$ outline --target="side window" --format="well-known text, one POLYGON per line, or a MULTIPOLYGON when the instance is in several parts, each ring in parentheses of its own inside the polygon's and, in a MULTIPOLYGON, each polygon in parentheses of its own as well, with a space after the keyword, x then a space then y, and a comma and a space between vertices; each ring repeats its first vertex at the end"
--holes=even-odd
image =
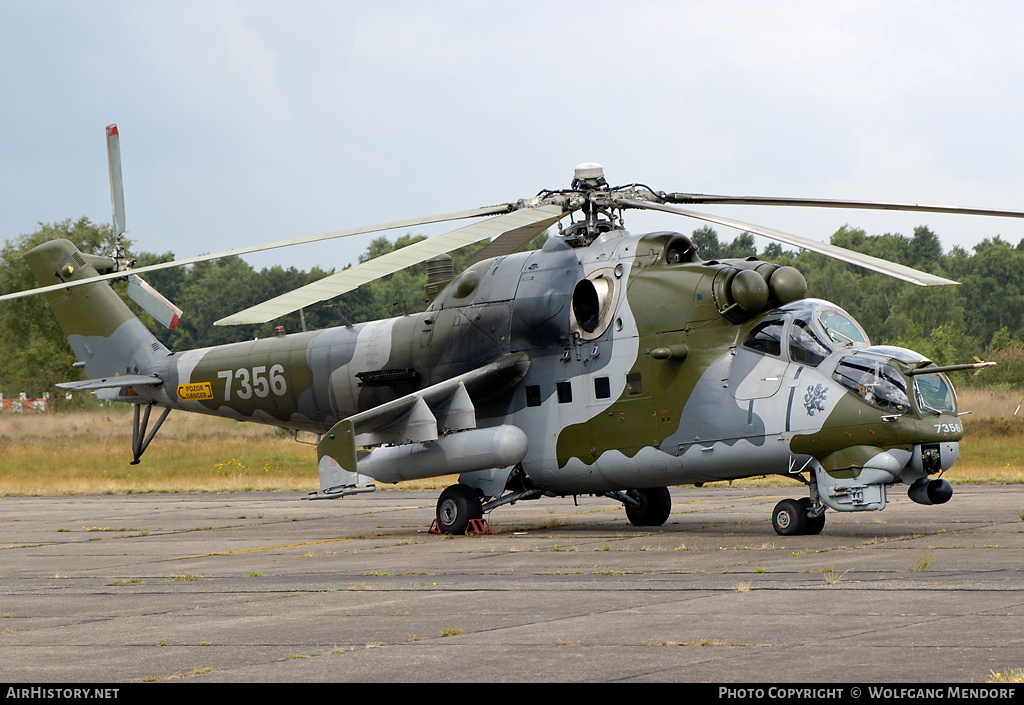
POLYGON ((756 351, 775 356, 781 355, 781 345, 783 326, 783 321, 774 320, 762 322, 755 326, 744 341, 743 346, 756 351))
POLYGON ((816 337, 805 321, 795 320, 791 329, 789 353, 792 361, 801 364, 812 366, 817 366, 830 354, 830 350, 816 337))
POLYGON ((595 397, 598 399, 605 399, 610 398, 610 379, 607 377, 599 377, 594 379, 595 393, 595 397))
POLYGON ((626 389, 628 395, 639 395, 643 393, 643 384, 641 372, 632 372, 627 374, 626 379, 626 389))
POLYGON ((528 407, 536 407, 541 405, 541 400, 540 385, 529 385, 525 387, 526 395, 526 403, 528 407))
POLYGON ((572 392, 571 383, 567 381, 563 382, 558 382, 556 385, 556 390, 558 403, 570 403, 572 400, 572 392))

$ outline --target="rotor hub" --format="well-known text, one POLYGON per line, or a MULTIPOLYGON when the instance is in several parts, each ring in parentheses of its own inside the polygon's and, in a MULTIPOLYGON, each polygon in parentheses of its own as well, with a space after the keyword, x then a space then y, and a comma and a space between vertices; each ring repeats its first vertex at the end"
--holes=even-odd
POLYGON ((592 189, 596 188, 607 187, 607 182, 604 176, 603 167, 599 164, 591 162, 587 162, 576 166, 574 172, 574 179, 572 183, 572 188, 592 189))

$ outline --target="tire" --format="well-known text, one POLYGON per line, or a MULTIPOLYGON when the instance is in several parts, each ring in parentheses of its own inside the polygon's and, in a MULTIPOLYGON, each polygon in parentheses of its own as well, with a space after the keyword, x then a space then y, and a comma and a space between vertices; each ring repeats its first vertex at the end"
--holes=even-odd
POLYGON ((444 534, 464 535, 472 519, 481 519, 483 514, 480 498, 476 490, 466 485, 458 484, 447 487, 440 495, 436 507, 436 517, 438 528, 444 534))
POLYGON ((640 506, 636 507, 625 505, 625 511, 630 523, 636 526, 659 526, 664 524, 670 516, 671 510, 671 495, 667 487, 657 487, 653 488, 639 489, 627 491, 627 496, 638 501, 640 506))
POLYGON ((812 506, 811 502, 809 498, 800 498, 799 502, 806 513, 808 513, 807 519, 807 523, 804 534, 809 535, 817 535, 821 533, 825 524, 825 511, 816 517, 809 516, 812 506))
POLYGON ((806 533, 808 522, 806 510, 796 499, 786 499, 779 502, 774 509, 772 515, 772 525, 777 534, 784 536, 797 535, 806 533))

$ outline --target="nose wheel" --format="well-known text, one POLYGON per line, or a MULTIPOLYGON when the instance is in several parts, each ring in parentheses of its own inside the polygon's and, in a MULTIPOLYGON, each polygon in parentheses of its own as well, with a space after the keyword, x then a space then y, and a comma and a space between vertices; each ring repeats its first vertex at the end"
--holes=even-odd
POLYGON ((773 527, 777 534, 785 536, 794 535, 815 535, 820 534, 824 527, 825 521, 824 511, 815 516, 811 515, 813 506, 809 498, 796 499, 786 499, 779 502, 772 513, 772 521, 773 527))

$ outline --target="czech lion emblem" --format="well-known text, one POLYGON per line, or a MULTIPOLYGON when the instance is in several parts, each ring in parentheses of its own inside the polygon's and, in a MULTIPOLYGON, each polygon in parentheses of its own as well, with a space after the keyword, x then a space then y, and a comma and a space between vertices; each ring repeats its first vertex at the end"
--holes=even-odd
POLYGON ((827 389, 822 383, 817 384, 808 386, 804 398, 804 405, 809 416, 814 416, 817 411, 825 412, 824 403, 826 399, 827 389))

